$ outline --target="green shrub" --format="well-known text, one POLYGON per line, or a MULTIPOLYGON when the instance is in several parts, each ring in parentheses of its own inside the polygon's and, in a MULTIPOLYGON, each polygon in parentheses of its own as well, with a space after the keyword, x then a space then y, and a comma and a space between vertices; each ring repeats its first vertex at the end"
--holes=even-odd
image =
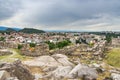
POLYGON ((56 44, 52 43, 54 42, 52 42, 48 41, 44 43, 47 43, 49 46, 50 51, 51 49, 55 49, 56 48, 56 44))
POLYGON ((36 43, 30 43, 29 46, 31 47, 35 47, 36 45, 36 43))
POLYGON ((23 46, 24 45, 18 44, 18 49, 21 49, 23 46))
POLYGON ((60 49, 64 47, 69 45, 71 42, 72 41, 66 40, 62 41, 57 43, 55 43, 48 41, 44 43, 47 43, 49 46, 50 51, 52 49, 59 48, 60 49))

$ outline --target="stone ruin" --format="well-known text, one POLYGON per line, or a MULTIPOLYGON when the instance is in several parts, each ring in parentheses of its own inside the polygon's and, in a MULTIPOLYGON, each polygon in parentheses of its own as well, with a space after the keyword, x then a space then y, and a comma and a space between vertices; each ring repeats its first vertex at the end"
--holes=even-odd
POLYGON ((14 43, 2 42, 0 42, 0 47, 1 49, 8 48, 17 48, 18 45, 14 43))
POLYGON ((34 77, 33 76, 27 67, 22 64, 21 61, 17 60, 15 62, 11 63, 1 63, 0 66, 0 80, 34 80, 34 77))
POLYGON ((23 44, 23 46, 21 50, 20 50, 22 55, 30 56, 35 57, 47 54, 49 53, 49 48, 47 44, 41 43, 42 44, 37 44, 34 48, 33 46, 33 50, 29 50, 32 48, 28 45, 30 44, 23 44))

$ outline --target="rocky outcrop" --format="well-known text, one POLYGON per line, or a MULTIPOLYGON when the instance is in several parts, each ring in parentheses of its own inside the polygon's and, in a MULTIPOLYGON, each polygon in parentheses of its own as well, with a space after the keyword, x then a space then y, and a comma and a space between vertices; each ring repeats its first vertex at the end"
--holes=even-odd
POLYGON ((85 79, 91 80, 96 79, 98 77, 97 72, 96 70, 87 66, 80 64, 79 64, 76 66, 70 71, 69 76, 71 78, 75 78, 80 77, 78 78, 83 78, 83 80, 87 80, 85 79))
MULTIPOLYGON (((31 73, 26 66, 25 66, 21 63, 22 62, 18 60, 13 63, 4 63, 0 64, 0 70, 4 70, 11 75, 10 76, 10 77, 6 77, 6 80, 9 80, 10 78, 11 77, 15 77, 20 80, 34 80, 34 78, 31 73)), ((14 80, 13 78, 12 80, 14 80)), ((0 80, 1 80, 1 79, 0 78, 0 80)), ((15 78, 15 80, 16 80, 16 79, 15 78)))
POLYGON ((24 61, 23 64, 30 66, 43 67, 41 68, 48 67, 56 67, 62 65, 56 61, 53 57, 49 56, 41 56, 33 60, 28 61, 24 61), (34 64, 33 65, 33 63, 34 63, 34 64), (54 65, 53 66, 53 64, 54 64, 54 65))
POLYGON ((62 54, 55 54, 51 56, 45 55, 47 56, 41 56, 38 58, 30 61, 26 61, 22 63, 28 66, 32 66, 30 67, 34 66, 34 67, 36 66, 40 68, 41 68, 44 73, 41 78, 44 80, 44 79, 49 80, 62 80, 66 78, 67 79, 74 79, 83 78, 83 80, 90 80, 95 79, 99 76, 98 75, 97 71, 93 68, 87 66, 79 63, 79 64, 75 66, 75 64, 74 64, 71 62, 70 62, 68 57, 62 54))
POLYGON ((1 70, 0 73, 0 80, 4 80, 8 78, 9 76, 10 78, 10 75, 7 71, 3 70, 1 70))

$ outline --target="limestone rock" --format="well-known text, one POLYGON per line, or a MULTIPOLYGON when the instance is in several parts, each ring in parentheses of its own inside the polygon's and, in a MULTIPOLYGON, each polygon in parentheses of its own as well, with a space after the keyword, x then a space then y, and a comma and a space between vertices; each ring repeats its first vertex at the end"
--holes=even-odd
POLYGON ((7 71, 3 70, 1 71, 0 72, 0 80, 4 80, 9 77, 10 77, 10 75, 7 71))
POLYGON ((60 79, 66 77, 67 77, 68 73, 72 70, 72 67, 70 66, 59 66, 56 70, 52 72, 52 73, 55 78, 60 79))
POLYGON ((120 80, 120 74, 114 73, 112 73, 111 76, 113 80, 120 80))
POLYGON ((56 54, 52 56, 59 62, 57 63, 59 63, 63 65, 64 66, 73 66, 75 65, 68 60, 69 59, 66 55, 60 54, 56 54))
POLYGON ((69 74, 70 79, 71 78, 75 78, 80 77, 78 78, 83 78, 96 79, 98 77, 97 72, 96 70, 87 66, 81 64, 77 64, 79 65, 75 66, 69 74))

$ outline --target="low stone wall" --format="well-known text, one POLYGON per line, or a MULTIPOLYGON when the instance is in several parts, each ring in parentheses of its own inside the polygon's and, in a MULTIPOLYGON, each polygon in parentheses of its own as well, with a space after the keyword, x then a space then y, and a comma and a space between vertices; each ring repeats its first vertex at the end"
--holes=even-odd
MULTIPOLYGON (((80 44, 80 45, 71 45, 71 46, 68 46, 61 49, 57 49, 51 52, 50 52, 50 54, 65 54, 65 55, 74 55, 73 53, 74 53, 75 51, 83 52, 83 50, 87 50, 88 47, 89 47, 88 45, 85 44, 80 44)), ((84 51, 85 52, 85 51, 84 51)))
POLYGON ((0 56, 8 55, 12 54, 12 52, 5 50, 7 51, 4 51, 0 50, 0 56))

